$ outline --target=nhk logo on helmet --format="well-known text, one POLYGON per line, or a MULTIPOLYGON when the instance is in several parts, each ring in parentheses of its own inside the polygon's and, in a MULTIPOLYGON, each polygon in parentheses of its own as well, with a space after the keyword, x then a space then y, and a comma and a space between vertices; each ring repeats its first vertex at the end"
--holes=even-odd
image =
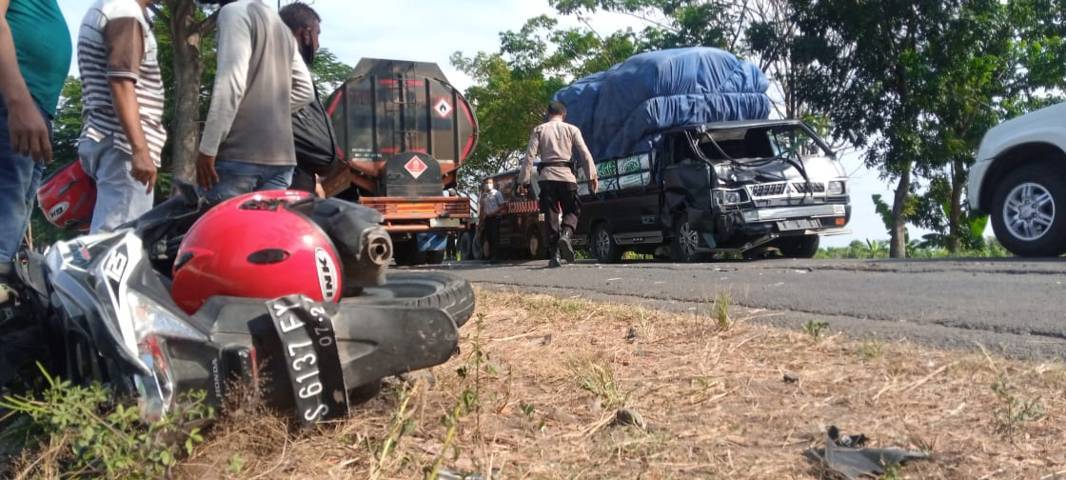
POLYGON ((69 208, 69 202, 61 202, 48 211, 47 217, 50 222, 54 222, 61 216, 66 213, 69 208))
POLYGON ((326 249, 318 248, 316 251, 316 265, 320 287, 324 301, 332 301, 337 293, 339 279, 337 274, 337 270, 332 257, 326 249))

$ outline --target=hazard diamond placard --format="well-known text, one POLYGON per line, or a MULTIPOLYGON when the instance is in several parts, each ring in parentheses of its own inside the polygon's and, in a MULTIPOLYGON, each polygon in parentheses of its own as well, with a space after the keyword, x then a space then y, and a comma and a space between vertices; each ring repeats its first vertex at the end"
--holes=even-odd
POLYGON ((417 179, 429 168, 418 156, 414 156, 406 163, 404 167, 407 172, 411 174, 413 178, 417 179))
POLYGON ((449 118, 450 114, 452 113, 453 109, 452 105, 446 100, 448 99, 441 98, 434 107, 434 111, 442 118, 449 118))

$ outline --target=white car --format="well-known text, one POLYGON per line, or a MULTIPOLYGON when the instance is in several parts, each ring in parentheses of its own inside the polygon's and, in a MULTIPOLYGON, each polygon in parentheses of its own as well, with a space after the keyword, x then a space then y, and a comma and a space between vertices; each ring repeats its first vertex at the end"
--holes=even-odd
POLYGON ((1027 257, 1056 257, 1066 253, 1066 103, 1056 105, 1010 120, 990 130, 982 141, 976 162, 971 170, 968 188, 968 201, 974 211, 990 214, 996 236, 1007 249, 1017 255, 1027 257))

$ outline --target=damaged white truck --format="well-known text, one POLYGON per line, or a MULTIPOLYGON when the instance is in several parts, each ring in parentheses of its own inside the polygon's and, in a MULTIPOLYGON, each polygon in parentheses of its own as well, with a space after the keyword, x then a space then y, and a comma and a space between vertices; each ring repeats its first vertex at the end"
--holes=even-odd
POLYGON ((589 192, 587 182, 579 185, 583 207, 577 238, 599 262, 618 262, 627 251, 669 257, 676 262, 692 262, 727 252, 753 258, 774 251, 791 258, 811 258, 817 253, 821 236, 846 233, 851 211, 847 174, 829 146, 809 127, 799 120, 769 120, 770 100, 766 93, 769 83, 758 68, 723 51, 709 48, 689 48, 640 54, 613 68, 578 81, 555 95, 569 107, 569 121, 580 127, 596 161, 600 182, 597 192, 589 192))

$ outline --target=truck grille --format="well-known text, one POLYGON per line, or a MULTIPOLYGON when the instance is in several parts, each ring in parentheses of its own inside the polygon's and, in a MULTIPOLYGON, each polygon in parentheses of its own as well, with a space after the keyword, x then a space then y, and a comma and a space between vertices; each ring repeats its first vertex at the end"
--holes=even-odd
POLYGON ((757 197, 775 196, 784 194, 787 184, 785 183, 780 183, 776 184, 770 184, 756 185, 751 187, 752 196, 757 197))
POLYGON ((804 194, 811 193, 824 193, 826 189, 825 184, 819 183, 812 183, 808 185, 807 183, 793 183, 792 185, 793 191, 804 194))

